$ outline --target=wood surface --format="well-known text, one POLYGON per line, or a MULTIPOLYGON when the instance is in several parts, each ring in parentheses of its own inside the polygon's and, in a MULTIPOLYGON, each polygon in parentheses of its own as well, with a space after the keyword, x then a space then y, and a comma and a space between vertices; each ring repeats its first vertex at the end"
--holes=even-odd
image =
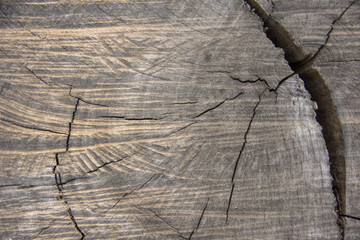
POLYGON ((343 239, 356 239, 360 237, 359 172, 360 144, 359 53, 360 1, 276 1, 258 0, 259 6, 291 35, 299 48, 311 57, 310 67, 318 71, 328 88, 342 127, 346 176, 342 190, 343 208, 339 212, 339 196, 334 194, 328 145, 316 116, 317 105, 293 66, 285 56, 287 50, 275 46, 264 31, 262 18, 249 7, 248 1, 228 0, 189 1, 65 0, 61 1, 39 0, 6 1, 0 0, 0 132, 0 239, 343 239))

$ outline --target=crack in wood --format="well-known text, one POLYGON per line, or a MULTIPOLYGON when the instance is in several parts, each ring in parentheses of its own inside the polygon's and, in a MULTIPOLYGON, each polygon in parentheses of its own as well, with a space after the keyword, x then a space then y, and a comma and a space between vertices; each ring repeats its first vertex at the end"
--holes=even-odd
POLYGON ((40 131, 47 132, 55 134, 63 135, 67 135, 67 133, 65 133, 54 131, 50 129, 40 128, 26 125, 20 124, 10 120, 2 118, 0 118, 0 120, 19 127, 28 129, 40 131))
POLYGON ((25 69, 28 71, 38 79, 42 82, 46 84, 47 85, 49 85, 49 83, 44 80, 33 71, 34 70, 29 69, 27 65, 26 64, 25 69))
POLYGON ((267 89, 265 89, 259 94, 259 98, 258 101, 253 109, 253 113, 249 122, 248 126, 244 135, 244 140, 239 152, 239 153, 235 162, 235 165, 233 169, 233 172, 231 180, 231 185, 232 185, 228 201, 228 204, 226 212, 226 222, 228 221, 229 213, 230 210, 233 193, 235 186, 235 178, 240 160, 243 152, 245 148, 247 141, 247 136, 249 132, 253 121, 256 114, 256 110, 259 105, 261 102, 261 97, 267 89))
POLYGON ((84 176, 88 174, 93 173, 106 166, 113 163, 117 163, 123 161, 123 160, 132 156, 134 155, 129 155, 127 156, 126 156, 120 159, 108 162, 105 163, 99 166, 92 170, 86 172, 79 177, 73 178, 68 180, 64 182, 62 182, 62 185, 64 185, 70 182, 80 179, 84 179, 84 176))
MULTIPOLYGON (((156 217, 159 219, 165 224, 177 232, 178 236, 183 239, 187 239, 186 237, 182 236, 182 235, 179 230, 170 224, 163 218, 156 213, 156 212, 151 209, 145 209, 151 212, 156 217)), ((137 209, 141 210, 143 210, 138 207, 136 207, 137 209)))
POLYGON ((342 215, 340 216, 344 217, 356 220, 360 220, 360 217, 357 217, 349 215, 342 215))
POLYGON ((244 93, 245 92, 241 92, 239 93, 235 96, 230 98, 226 98, 226 99, 214 106, 202 112, 193 118, 195 119, 215 109, 219 107, 225 103, 225 102, 229 101, 234 100, 244 93))
POLYGON ((62 185, 61 176, 60 172, 57 171, 57 167, 61 164, 60 163, 58 156, 59 153, 56 153, 55 156, 55 160, 56 164, 53 168, 53 172, 55 181, 59 196, 59 200, 62 200, 64 204, 65 204, 67 208, 67 212, 69 217, 75 228, 79 233, 81 236, 81 240, 85 238, 85 234, 84 233, 80 228, 76 221, 71 209, 68 203, 64 198, 63 188, 62 185))
POLYGON ((157 173, 156 173, 151 176, 153 177, 151 177, 138 188, 134 189, 131 191, 124 194, 123 195, 114 205, 106 210, 107 211, 102 212, 102 214, 104 214, 118 205, 122 199, 141 189, 147 184, 157 175, 159 174, 157 173))
POLYGON ((73 112, 72 115, 71 121, 69 122, 69 126, 67 138, 66 143, 66 153, 69 149, 69 143, 72 129, 72 125, 75 119, 76 114, 80 100, 80 98, 77 98, 77 101, 73 112))
MULTIPOLYGON (((67 212, 69 217, 75 228, 79 233, 81 236, 81 240, 85 238, 85 234, 84 233, 80 228, 76 221, 71 209, 67 201, 65 200, 63 190, 63 184, 60 173, 57 169, 57 168, 60 164, 59 157, 59 153, 55 153, 55 166, 53 167, 53 171, 55 183, 58 191, 59 199, 63 201, 67 208, 67 212)), ((80 100, 78 97, 72 115, 71 120, 69 123, 69 127, 67 136, 65 149, 65 153, 68 152, 69 148, 69 143, 71 134, 72 126, 73 123, 75 119, 77 110, 78 110, 78 107, 80 100)), ((72 86, 70 84, 70 89, 69 94, 72 98, 71 93, 72 86)))
POLYGON ((330 35, 334 28, 334 24, 338 21, 355 2, 354 1, 343 11, 341 15, 332 22, 332 27, 328 33, 325 43, 314 55, 308 54, 299 46, 295 42, 290 34, 281 24, 266 13, 259 3, 255 0, 243 0, 248 4, 258 17, 262 20, 266 35, 272 41, 275 46, 284 50, 285 58, 291 68, 304 82, 306 90, 310 93, 312 100, 317 102, 318 108, 316 111, 316 119, 321 126, 323 135, 329 155, 330 167, 330 173, 333 178, 332 184, 334 193, 337 203, 335 210, 338 216, 337 223, 344 239, 345 235, 345 227, 342 215, 346 214, 346 170, 344 153, 345 149, 341 123, 337 115, 336 109, 333 102, 330 90, 318 70, 313 68, 312 63, 315 58, 326 44, 330 37, 330 35))
POLYGON ((56 220, 55 219, 51 221, 48 226, 41 228, 41 230, 31 239, 35 239, 39 237, 42 233, 43 232, 51 227, 52 225, 56 220))
POLYGON ((149 117, 142 117, 138 118, 134 117, 118 116, 112 115, 106 115, 102 116, 98 116, 97 118, 108 118, 121 119, 131 121, 138 121, 155 120, 161 120, 164 118, 162 117, 157 118, 149 117))
POLYGON ((206 210, 207 209, 210 198, 208 198, 205 206, 202 211, 201 215, 196 226, 192 231, 189 236, 188 240, 192 240, 191 239, 194 233, 198 230, 203 217, 206 210))
POLYGON ((331 24, 330 28, 331 29, 327 32, 325 41, 318 49, 313 56, 309 61, 313 61, 317 57, 327 44, 330 38, 331 33, 332 33, 335 28, 335 24, 340 20, 351 7, 355 4, 356 0, 353 0, 344 10, 336 19, 335 18, 331 24))

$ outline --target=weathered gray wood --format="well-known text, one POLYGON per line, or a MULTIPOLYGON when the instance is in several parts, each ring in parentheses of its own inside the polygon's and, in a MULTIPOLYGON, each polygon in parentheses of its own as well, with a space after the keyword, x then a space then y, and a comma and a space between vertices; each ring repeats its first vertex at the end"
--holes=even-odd
POLYGON ((359 199, 360 193, 359 185, 360 173, 360 165, 359 161, 360 157, 360 111, 360 102, 359 98, 360 90, 359 84, 360 68, 359 58, 360 54, 360 48, 358 44, 360 24, 360 5, 358 1, 354 3, 336 23, 328 41, 320 53, 316 63, 326 80, 328 85, 332 91, 342 125, 343 129, 345 143, 346 175, 346 216, 346 227, 345 232, 346 239, 357 239, 360 235, 359 219, 360 213, 360 203, 359 199), (358 220, 350 219, 357 216, 358 220))
MULTIPOLYGON (((314 105, 297 75, 288 77, 292 72, 284 58, 283 51, 275 47, 263 32, 261 20, 249 11, 248 5, 240 1, 165 1, 157 2, 67 1, 55 3, 48 1, 2 2, 0 31, 1 77, 1 140, 0 233, 6 239, 182 239, 335 239, 340 238, 329 170, 329 160, 320 126, 315 119, 314 105)), ((356 134, 358 115, 340 120, 351 123, 344 131, 347 149, 347 173, 352 163, 356 164, 357 138, 346 133, 356 134)), ((347 187, 347 208, 356 210, 356 191, 347 187)), ((334 83, 326 74, 337 76, 326 68, 326 61, 317 63, 325 79, 334 83)), ((357 236, 356 220, 348 219, 349 238, 357 236)), ((355 166, 347 183, 355 188, 358 165, 355 166)), ((341 110, 345 114, 357 111, 355 104, 341 110)), ((351 86, 351 78, 343 90, 358 94, 351 86)), ((339 110, 347 99, 336 102, 339 110)), ((334 47, 338 57, 345 51, 334 47)), ((343 88, 335 87, 340 95, 343 88)))
POLYGON ((359 218, 360 214, 359 195, 359 160, 360 155, 359 128, 359 94, 360 90, 358 86, 360 70, 359 59, 360 49, 358 45, 359 36, 358 31, 360 24, 359 18, 360 8, 358 1, 304 1, 292 6, 289 1, 272 1, 272 3, 264 1, 260 2, 270 11, 272 16, 283 24, 302 48, 316 56, 315 61, 316 67, 322 75, 331 92, 342 126, 345 144, 345 150, 346 188, 345 192, 346 198, 346 207, 342 210, 345 216, 345 235, 346 239, 357 239, 360 235, 360 229, 356 219, 350 217, 359 218))

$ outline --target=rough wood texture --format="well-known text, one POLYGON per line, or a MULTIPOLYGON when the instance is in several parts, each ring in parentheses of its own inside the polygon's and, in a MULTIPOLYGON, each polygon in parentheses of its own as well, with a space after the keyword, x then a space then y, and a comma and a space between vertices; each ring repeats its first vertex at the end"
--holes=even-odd
POLYGON ((360 10, 360 6, 359 1, 311 1, 299 3, 294 7, 290 7, 291 2, 287 1, 272 1, 272 3, 262 1, 264 7, 271 10, 271 15, 276 19, 281 22, 297 41, 301 47, 314 56, 316 70, 318 69, 330 90, 341 123, 345 146, 344 157, 345 155, 345 169, 346 173, 345 186, 343 190, 345 195, 344 202, 346 203, 342 212, 345 218, 345 239, 358 239, 360 235, 360 230, 358 221, 360 214, 360 205, 358 200, 360 195, 359 186, 359 172, 360 144, 359 139, 360 128, 359 121, 360 117, 359 112, 360 107, 359 98, 359 78, 360 72, 359 57, 360 53, 359 42, 359 36, 360 20, 359 16, 360 10))
MULTIPOLYGON (((1 141, 0 234, 5 239, 340 239, 341 231, 337 225, 336 201, 332 189, 328 151, 314 109, 314 104, 302 81, 289 67, 282 49, 276 48, 263 31, 261 18, 251 12, 247 3, 238 1, 1 1, 0 46, 1 68, 0 117, 1 141)), ((294 33, 298 33, 289 20, 277 19, 309 54, 326 40, 314 63, 332 92, 343 128, 345 142, 346 176, 346 238, 353 239, 360 235, 358 219, 351 218, 359 215, 358 195, 359 151, 359 110, 357 78, 359 72, 356 30, 359 26, 359 4, 354 2, 331 32, 331 38, 326 35, 329 29, 301 34, 303 41, 294 33), (344 45, 350 39, 356 51, 344 45), (302 45, 314 39, 310 47, 302 45)), ((287 9, 290 20, 293 11, 317 14, 313 6, 297 1, 287 9)), ((259 1, 265 10, 273 9, 273 16, 286 5, 285 1, 259 1)), ((330 10, 318 19, 332 18, 333 14, 345 10, 322 0, 323 9, 330 10)), ((337 3, 346 9, 349 5, 344 1, 337 3)))

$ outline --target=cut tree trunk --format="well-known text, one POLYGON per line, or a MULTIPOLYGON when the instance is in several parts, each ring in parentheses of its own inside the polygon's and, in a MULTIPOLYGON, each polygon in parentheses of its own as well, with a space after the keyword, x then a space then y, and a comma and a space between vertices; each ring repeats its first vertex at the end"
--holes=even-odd
POLYGON ((102 1, 66 0, 55 2, 47 0, 4 1, 0 1, 0 127, 1 131, 0 154, 0 239, 343 239, 356 239, 360 236, 359 173, 360 144, 359 55, 360 5, 358 1, 253 1, 195 1, 102 1))

